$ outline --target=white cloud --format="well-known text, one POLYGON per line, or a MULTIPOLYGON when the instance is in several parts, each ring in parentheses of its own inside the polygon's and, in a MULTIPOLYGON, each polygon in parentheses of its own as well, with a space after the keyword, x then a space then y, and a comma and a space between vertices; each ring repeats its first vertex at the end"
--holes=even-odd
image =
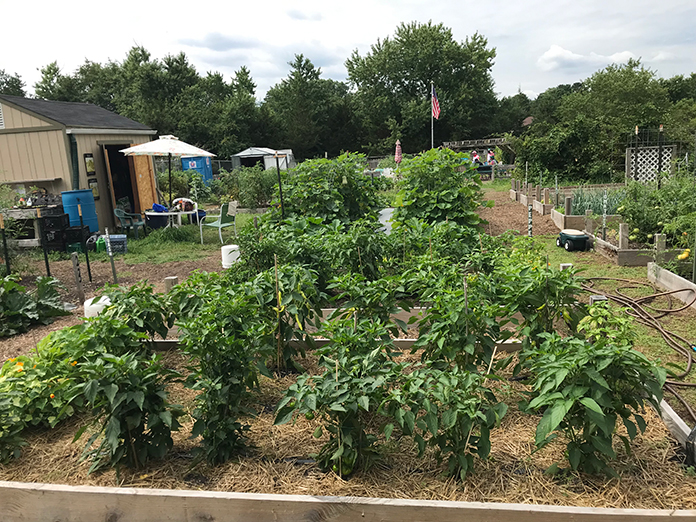
POLYGON ((618 52, 607 56, 591 52, 585 55, 576 53, 566 49, 554 43, 546 52, 541 55, 537 61, 537 66, 543 71, 567 70, 571 71, 575 70, 592 69, 605 66, 611 63, 624 63, 636 56, 629 51, 618 52))

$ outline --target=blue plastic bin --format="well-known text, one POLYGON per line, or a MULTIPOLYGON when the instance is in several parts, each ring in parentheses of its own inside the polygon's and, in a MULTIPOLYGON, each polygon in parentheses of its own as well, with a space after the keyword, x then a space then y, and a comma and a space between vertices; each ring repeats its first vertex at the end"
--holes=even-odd
POLYGON ((188 216, 190 225, 191 224, 198 224, 200 220, 204 218, 206 215, 206 211, 204 210, 198 210, 197 215, 191 214, 188 216))

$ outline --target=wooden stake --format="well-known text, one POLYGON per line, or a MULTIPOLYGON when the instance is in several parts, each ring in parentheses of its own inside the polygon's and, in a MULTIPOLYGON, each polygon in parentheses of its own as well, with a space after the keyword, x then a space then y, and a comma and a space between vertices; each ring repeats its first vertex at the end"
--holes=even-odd
POLYGON ((79 264, 79 258, 77 252, 72 252, 71 255, 75 280, 78 296, 80 303, 84 303, 85 299, 84 291, 83 291, 81 275, 79 264))
POLYGON ((45 233, 44 232, 43 219, 41 215, 41 209, 37 207, 37 219, 39 223, 40 239, 43 251, 46 269, 47 275, 49 277, 51 276, 49 264, 45 233))
POLYGON ((5 276, 10 275, 11 271, 10 265, 9 250, 7 244, 5 228, 4 223, 4 217, 2 213, 0 213, 0 233, 2 236, 3 250, 3 254, 5 265, 6 271, 5 276))
POLYGON ((277 255, 274 253, 275 275, 277 306, 278 334, 277 335, 277 365, 279 369, 282 368, 281 363, 282 356, 281 343, 281 311, 281 297, 279 289, 278 264, 277 255))

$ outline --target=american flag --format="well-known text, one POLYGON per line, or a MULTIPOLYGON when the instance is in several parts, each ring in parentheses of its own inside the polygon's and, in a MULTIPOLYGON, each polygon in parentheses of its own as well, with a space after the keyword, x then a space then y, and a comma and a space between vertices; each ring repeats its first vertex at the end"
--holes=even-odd
POLYGON ((434 85, 432 88, 432 114, 435 119, 439 119, 440 111, 440 107, 438 99, 435 90, 434 85))

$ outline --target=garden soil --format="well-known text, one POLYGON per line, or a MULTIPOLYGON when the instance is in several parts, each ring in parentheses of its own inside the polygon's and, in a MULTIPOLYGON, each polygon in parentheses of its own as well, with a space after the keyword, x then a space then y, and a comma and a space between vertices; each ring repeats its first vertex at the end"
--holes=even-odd
MULTIPOLYGON (((490 208, 481 208, 478 212, 481 218, 487 220, 488 224, 484 226, 484 230, 491 235, 500 235, 508 230, 512 230, 522 234, 526 235, 528 226, 528 215, 527 208, 515 201, 511 200, 508 192, 490 192, 485 194, 485 198, 494 202, 494 206, 490 208)), ((554 224, 549 215, 543 216, 533 211, 533 221, 532 232, 533 236, 542 235, 553 235, 558 233, 558 229, 554 224)))
MULTIPOLYGON (((72 260, 50 261, 51 275, 59 279, 64 287, 61 294, 65 302, 77 307, 67 316, 58 318, 51 324, 32 328, 29 332, 11 337, 0 338, 0 364, 9 358, 29 353, 41 339, 53 331, 80 323, 83 316, 83 303, 78 302, 72 260)), ((143 263, 130 265, 116 255, 115 263, 119 284, 131 285, 141 281, 148 281, 154 284, 155 292, 164 292, 164 278, 170 276, 178 276, 180 282, 184 281, 195 269, 209 272, 222 270, 220 254, 216 252, 210 255, 194 261, 181 261, 158 264, 143 263)), ((91 263, 93 282, 89 282, 86 264, 80 263, 84 292, 87 299, 95 296, 106 283, 114 284, 110 262, 98 261, 91 263)), ((34 289, 36 277, 45 274, 45 266, 43 261, 30 261, 30 268, 33 275, 23 278, 21 282, 28 290, 34 289)))
MULTIPOLYGON (((30 435, 23 456, 13 463, 0 467, 0 480, 85 485, 338 496, 349 496, 537 504, 622 508, 666 509, 696 509, 696 478, 683 467, 679 450, 654 412, 646 409, 647 431, 633 442, 631 455, 626 454, 621 444, 615 446, 618 456, 614 466, 621 480, 570 472, 552 476, 543 473, 554 462, 564 463, 564 441, 559 438, 541 451, 534 453, 534 432, 540 417, 521 413, 514 405, 527 388, 521 383, 504 380, 491 383, 497 395, 512 406, 499 427, 491 432, 492 451, 489 461, 476 460, 475 473, 460 481, 444 476, 445 467, 430 450, 419 459, 413 441, 395 432, 391 442, 381 441, 383 458, 372 468, 343 479, 333 473, 321 471, 311 458, 327 439, 312 437, 321 420, 301 417, 294 423, 274 427, 274 408, 296 376, 287 375, 275 380, 263 379, 254 401, 259 414, 249 419, 248 451, 227 463, 213 467, 197 462, 194 452, 198 442, 189 439, 192 422, 184 420, 182 430, 174 434, 174 450, 164 459, 139 470, 121 469, 119 477, 114 470, 88 475, 88 463, 78 463, 83 443, 72 443, 74 434, 87 419, 76 418, 51 431, 37 431, 30 435)), ((172 398, 191 410, 195 393, 177 384, 172 388, 172 398)), ((186 363, 180 353, 170 352, 164 355, 167 366, 183 371, 186 363)), ((316 358, 310 353, 305 364, 312 373, 317 373, 316 358)), ((374 418, 372 429, 376 430, 380 419, 374 418)), ((408 359, 417 365, 417 356, 408 359)))

